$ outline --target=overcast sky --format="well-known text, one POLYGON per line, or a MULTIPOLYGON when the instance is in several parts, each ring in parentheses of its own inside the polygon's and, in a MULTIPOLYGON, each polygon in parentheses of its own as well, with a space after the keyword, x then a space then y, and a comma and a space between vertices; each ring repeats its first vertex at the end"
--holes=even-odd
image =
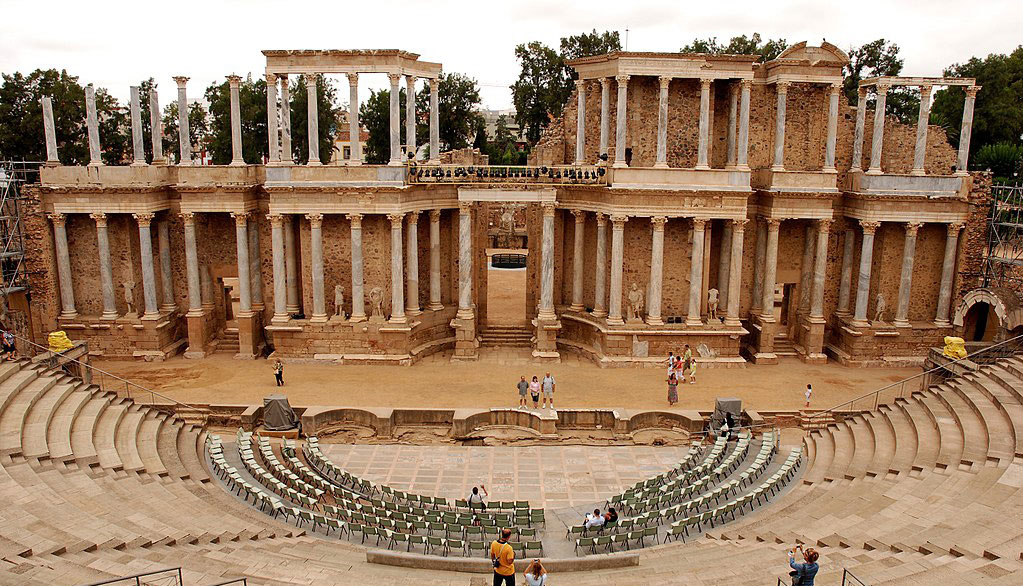
MULTIPOLYGON (((443 63, 444 71, 466 73, 479 81, 485 107, 497 109, 512 106, 509 86, 517 78, 518 66, 513 55, 515 45, 537 39, 557 49, 560 37, 595 29, 628 32, 628 49, 640 51, 676 51, 694 38, 717 37, 723 41, 735 35, 760 32, 763 37, 819 44, 823 38, 844 49, 885 36, 901 45, 907 75, 940 75, 945 65, 992 53, 1007 53, 1023 41, 1023 0, 847 0, 839 3, 820 0, 725 0, 690 2, 675 0, 515 0, 464 2, 446 0, 392 1, 388 0, 308 2, 304 1, 222 0, 155 2, 106 2, 99 0, 0 0, 0 72, 30 71, 36 68, 65 68, 83 82, 107 88, 124 102, 129 86, 151 76, 157 80, 163 105, 174 99, 174 75, 190 76, 190 97, 199 97, 206 86, 230 73, 263 75, 262 49, 402 49, 421 54, 421 59, 443 63)), ((366 87, 384 87, 388 82, 383 74, 360 77, 361 100, 368 98, 366 87)), ((339 96, 347 99, 347 81, 335 75, 339 96)))

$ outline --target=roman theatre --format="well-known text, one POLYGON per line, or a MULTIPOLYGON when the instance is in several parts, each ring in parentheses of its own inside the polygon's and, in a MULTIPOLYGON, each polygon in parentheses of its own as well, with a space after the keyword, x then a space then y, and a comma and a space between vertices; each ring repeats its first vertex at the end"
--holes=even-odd
MULTIPOLYGON (((1023 324, 1019 289, 983 280, 993 191, 990 173, 967 172, 976 80, 938 77, 881 77, 859 80, 857 107, 842 90, 848 57, 834 45, 803 42, 762 63, 756 55, 619 52, 570 60, 576 89, 522 166, 495 166, 473 149, 447 150, 441 142, 438 85, 443 66, 400 50, 266 50, 268 161, 246 164, 238 76, 229 75, 232 160, 227 166, 194 164, 186 107, 179 107, 180 152, 164 152, 159 94, 131 90, 132 161, 104 166, 95 92, 85 90, 90 165, 61 166, 52 111, 56 95, 42 100, 47 159, 22 202, 28 287, 11 295, 3 317, 17 336, 21 359, 0 363, 1 584, 88 584, 124 576, 130 584, 433 584, 490 584, 489 543, 508 526, 519 565, 541 557, 556 584, 788 584, 785 552, 798 543, 822 552, 817 584, 1016 584, 1023 573, 1023 357, 1018 356, 1023 324), (306 101, 309 164, 293 161, 291 93, 299 83, 315 98, 322 75, 347 81, 349 136, 359 136, 359 85, 386 76, 389 87, 389 162, 364 165, 357 140, 348 159, 320 164, 317 101, 306 101), (965 94, 958 151, 928 118, 931 92, 953 85, 965 94), (699 364, 699 382, 682 385, 679 405, 664 406, 666 358, 688 346, 699 364), (518 375, 558 376, 558 409, 516 408, 518 375), (907 88, 919 91, 922 105, 915 125, 885 115, 886 98, 907 88), (619 520, 598 530, 581 526, 585 512, 615 507, 619 520), (429 94, 427 118, 410 101, 402 128, 400 91, 429 94), (486 511, 472 510, 465 498, 479 484, 489 489, 486 511), (301 431, 274 431, 270 422, 293 416, 301 431), (280 359, 287 386, 274 387, 271 368, 280 359), (428 145, 416 144, 416 122, 429 125, 428 145), (721 434, 721 414, 734 411, 736 426, 721 434), (965 351, 946 345, 946 337, 966 337, 965 351), (293 406, 262 397, 284 391, 293 406)), ((180 76, 173 100, 185 106, 193 88, 180 76)))

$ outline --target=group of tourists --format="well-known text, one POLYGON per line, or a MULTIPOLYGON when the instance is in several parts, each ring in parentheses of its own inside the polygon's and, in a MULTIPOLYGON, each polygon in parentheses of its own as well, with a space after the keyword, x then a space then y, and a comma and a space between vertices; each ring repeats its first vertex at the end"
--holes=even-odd
POLYGON ((584 527, 588 530, 590 529, 603 527, 606 525, 612 525, 618 521, 619 516, 613 507, 610 507, 606 513, 602 514, 599 509, 594 509, 593 513, 587 513, 583 521, 584 527))
MULTIPOLYGON (((493 579, 493 586, 515 586, 514 550, 509 543, 512 533, 511 529, 506 528, 501 531, 500 537, 491 543, 490 556, 494 570, 493 579)), ((547 586, 548 573, 538 558, 534 558, 524 571, 523 576, 526 586, 547 586)))
POLYGON ((673 352, 669 352, 667 363, 668 402, 669 406, 675 405, 678 401, 678 384, 685 384, 687 374, 691 385, 696 383, 696 367, 697 361, 689 345, 686 343, 682 354, 677 355, 673 352))
POLYGON ((519 396, 519 409, 528 409, 526 398, 528 392, 533 403, 533 409, 541 409, 541 395, 542 397, 542 408, 546 408, 549 401, 552 414, 555 410, 553 397, 556 387, 556 383, 554 378, 550 372, 547 372, 541 381, 536 375, 532 376, 531 381, 527 381, 527 377, 523 375, 517 384, 517 388, 519 396))

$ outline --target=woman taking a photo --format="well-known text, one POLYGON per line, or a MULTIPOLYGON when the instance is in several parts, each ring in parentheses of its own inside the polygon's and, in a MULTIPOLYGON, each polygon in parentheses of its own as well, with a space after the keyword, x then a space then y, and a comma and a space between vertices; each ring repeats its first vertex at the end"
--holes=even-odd
POLYGON ((539 559, 535 557, 526 569, 524 573, 524 578, 527 586, 546 586, 546 582, 547 572, 542 565, 539 559))

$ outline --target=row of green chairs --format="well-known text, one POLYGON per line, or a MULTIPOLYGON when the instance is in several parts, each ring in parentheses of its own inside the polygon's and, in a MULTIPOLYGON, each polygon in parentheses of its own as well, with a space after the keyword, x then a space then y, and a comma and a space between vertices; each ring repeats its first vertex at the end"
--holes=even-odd
POLYGON ((612 553, 631 549, 630 543, 634 543, 639 547, 645 547, 647 539, 653 540, 653 544, 658 544, 657 530, 656 526, 624 533, 592 537, 583 537, 575 540, 575 550, 578 555, 580 549, 588 549, 590 554, 596 554, 598 548, 602 548, 608 553, 612 553))

